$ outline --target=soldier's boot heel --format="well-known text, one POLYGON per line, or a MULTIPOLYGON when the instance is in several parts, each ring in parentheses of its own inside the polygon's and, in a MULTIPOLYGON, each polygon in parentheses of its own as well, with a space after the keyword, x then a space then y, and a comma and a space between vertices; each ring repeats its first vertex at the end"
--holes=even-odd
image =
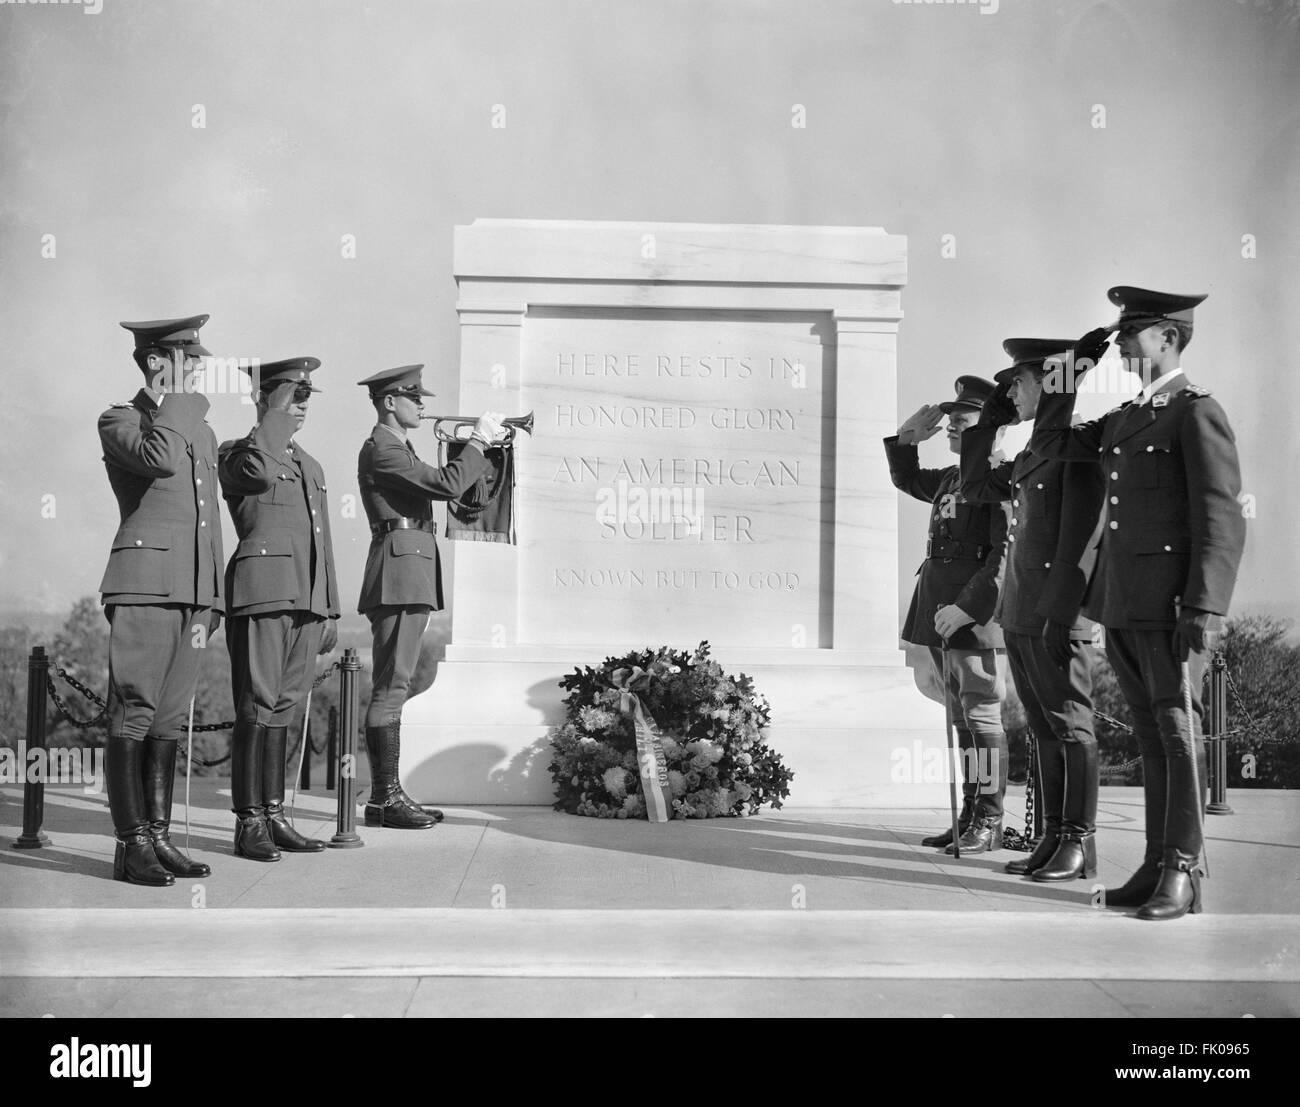
POLYGON ((1033 880, 1039 882, 1052 882, 1096 877, 1097 861, 1095 834, 1065 832, 1056 852, 1048 863, 1030 875, 1033 880))
POLYGON ((1161 868, 1160 878, 1155 891, 1147 902, 1138 911, 1136 917, 1140 919, 1161 921, 1176 919, 1186 914, 1198 914, 1202 911, 1201 872, 1195 866, 1195 859, 1181 856, 1176 860, 1166 859, 1161 868))
POLYGON ((394 796, 386 804, 366 803, 364 815, 364 826, 400 829, 428 829, 437 825, 438 820, 420 809, 406 805, 394 796))
POLYGON ((118 839, 116 843, 113 873, 114 880, 152 887, 166 887, 175 885, 174 877, 161 866, 154 852, 151 840, 148 834, 141 830, 118 839))
MULTIPOLYGON (((965 795, 958 819, 958 835, 964 834, 970 825, 974 803, 973 797, 965 795)), ((948 846, 952 843, 952 829, 950 827, 938 834, 925 837, 919 842, 923 847, 942 848, 948 846)))
MULTIPOLYGON (((995 816, 978 815, 972 822, 969 828, 960 838, 959 844, 962 854, 971 854, 996 851, 1002 848, 1002 818, 995 816)), ((954 847, 950 844, 945 851, 949 855, 954 854, 954 847)))
POLYGON ((287 852, 302 853, 322 853, 326 847, 323 841, 306 837, 295 830, 285 817, 283 804, 286 772, 285 759, 287 740, 287 726, 266 726, 262 752, 262 799, 269 835, 274 846, 287 852))
POLYGON ((234 851, 236 855, 251 860, 262 862, 278 862, 282 855, 271 838, 264 813, 260 809, 248 810, 238 812, 234 840, 234 851))
POLYGON ((1029 875, 1040 869, 1052 859, 1060 842, 1058 832, 1048 830, 1029 856, 1008 862, 1003 869, 1008 873, 1018 875, 1029 875))

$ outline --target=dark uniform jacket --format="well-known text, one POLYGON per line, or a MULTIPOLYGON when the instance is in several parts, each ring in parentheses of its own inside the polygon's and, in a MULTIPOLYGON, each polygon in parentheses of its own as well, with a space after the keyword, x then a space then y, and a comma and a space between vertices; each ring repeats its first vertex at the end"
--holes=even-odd
POLYGON ((1071 427, 1074 391, 1043 392, 1031 445, 1036 454, 1098 463, 1105 485, 1104 521, 1096 571, 1085 596, 1085 613, 1105 626, 1129 629, 1169 629, 1176 624, 1175 603, 1219 615, 1227 613, 1245 540, 1245 523, 1239 502, 1240 476, 1234 437, 1219 403, 1180 373, 1156 391, 1146 405, 1126 403, 1097 419, 1071 427))
POLYGON ((884 440, 892 481, 900 491, 932 505, 925 560, 918 571, 918 580, 901 635, 906 642, 929 647, 942 647, 943 641, 933 627, 938 608, 954 603, 975 620, 959 630, 947 641, 951 649, 1003 648, 1002 630, 992 619, 998 602, 1007 532, 1007 514, 1002 504, 968 504, 961 495, 959 465, 938 469, 920 469, 915 445, 900 445, 895 435, 884 440))
POLYGON ((1095 558, 1095 543, 1104 490, 1100 470, 1092 462, 1065 462, 1044 458, 1025 448, 1014 460, 991 464, 989 458, 995 446, 996 428, 974 426, 963 433, 961 444, 961 491, 969 503, 1011 501, 1011 515, 1004 580, 995 618, 1005 631, 1038 637, 1048 619, 1060 624, 1072 624, 1072 638, 1090 642, 1093 625, 1080 615, 1080 605, 1095 558))
POLYGON ((382 425, 376 426, 360 451, 357 475, 366 514, 371 527, 401 517, 426 522, 428 529, 397 529, 371 537, 358 608, 362 614, 381 606, 426 605, 439 611, 443 606, 439 557, 432 524, 432 501, 458 499, 485 470, 487 462, 477 443, 471 442, 445 468, 432 467, 416 457, 412 447, 382 425))
POLYGON ((175 604, 224 611, 216 438, 204 419, 210 404, 206 397, 197 393, 168 393, 159 401, 143 388, 130 403, 116 404, 99 417, 98 428, 108 477, 119 506, 120 523, 100 587, 103 604, 175 604))
POLYGON ((326 482, 320 464, 296 444, 289 446, 297 421, 286 412, 270 410, 246 438, 221 444, 219 455, 219 479, 240 540, 226 571, 228 605, 232 616, 287 611, 304 611, 328 618, 338 618, 340 610, 330 530, 326 482))

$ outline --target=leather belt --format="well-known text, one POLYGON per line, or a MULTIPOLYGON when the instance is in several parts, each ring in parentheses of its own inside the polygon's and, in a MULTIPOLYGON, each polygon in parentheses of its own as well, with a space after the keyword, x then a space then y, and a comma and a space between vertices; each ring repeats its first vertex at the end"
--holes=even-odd
POLYGON ((431 520, 423 520, 404 517, 396 517, 371 525, 372 537, 380 537, 394 530, 421 530, 436 536, 436 524, 431 520))
POLYGON ((949 560, 954 559, 967 559, 983 561, 991 550, 991 546, 975 546, 955 540, 929 539, 926 545, 926 559, 932 558, 949 560))

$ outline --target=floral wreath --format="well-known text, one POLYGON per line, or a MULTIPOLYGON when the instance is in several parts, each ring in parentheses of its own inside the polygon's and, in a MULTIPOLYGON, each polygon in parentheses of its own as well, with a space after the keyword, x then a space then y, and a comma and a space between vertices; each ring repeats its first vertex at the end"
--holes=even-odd
POLYGON ((627 701, 636 698, 654 724, 655 736, 667 768, 666 785, 674 818, 694 818, 753 815, 765 804, 780 809, 794 774, 763 738, 770 721, 770 707, 747 676, 730 677, 709 654, 709 644, 702 641, 692 654, 663 647, 607 658, 599 668, 582 667, 559 681, 565 691, 566 721, 551 734, 553 757, 549 767, 556 786, 555 810, 601 818, 648 818, 637 746, 636 726, 627 701))

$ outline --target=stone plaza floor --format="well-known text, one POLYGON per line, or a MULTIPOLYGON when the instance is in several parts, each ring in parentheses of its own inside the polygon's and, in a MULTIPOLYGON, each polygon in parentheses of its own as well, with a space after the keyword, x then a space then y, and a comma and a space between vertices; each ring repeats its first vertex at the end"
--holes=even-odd
MULTIPOLYGON (((1100 869, 1096 880, 1045 886, 1001 871, 1012 851, 954 859, 918 844, 947 820, 946 809, 785 809, 751 818, 653 824, 576 818, 539 807, 446 808, 446 823, 423 833, 359 828, 365 847, 260 864, 233 857, 228 783, 207 777, 194 783, 189 852, 212 866, 212 876, 153 890, 111 881, 112 842, 105 797, 72 787, 46 788, 46 848, 11 849, 21 827, 21 788, 0 788, 0 1014, 7 1016, 669 1016, 673 1015, 878 1016, 1285 1017, 1300 1012, 1300 793, 1231 791, 1232 816, 1208 816, 1207 913, 1168 923, 1147 923, 1093 904, 1093 886, 1121 884, 1142 857, 1141 789, 1103 788, 1098 833, 1100 869)), ((334 829, 334 795, 320 790, 297 797, 298 829, 327 839, 334 829)), ((1020 826, 1024 789, 1011 788, 1008 825, 1020 826)), ((178 798, 172 837, 185 846, 184 814, 178 798)))

